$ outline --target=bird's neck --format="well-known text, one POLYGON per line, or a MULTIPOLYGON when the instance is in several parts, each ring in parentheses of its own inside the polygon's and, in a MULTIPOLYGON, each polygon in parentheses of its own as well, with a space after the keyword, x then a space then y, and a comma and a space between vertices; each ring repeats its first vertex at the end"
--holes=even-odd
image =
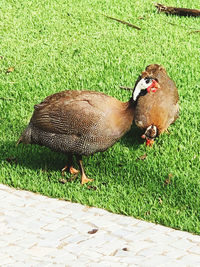
POLYGON ((132 125, 132 122, 134 118, 134 114, 136 105, 136 101, 134 101, 132 97, 131 97, 129 101, 122 104, 124 104, 124 111, 125 115, 132 125))

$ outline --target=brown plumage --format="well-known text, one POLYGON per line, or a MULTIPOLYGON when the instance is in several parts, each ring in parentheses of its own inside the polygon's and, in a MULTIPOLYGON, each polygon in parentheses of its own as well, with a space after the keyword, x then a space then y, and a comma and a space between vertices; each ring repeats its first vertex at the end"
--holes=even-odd
MULTIPOLYGON (((171 80, 163 66, 156 64, 148 65, 145 70, 138 79, 139 80, 146 77, 150 77, 154 79, 158 82, 158 91, 154 94, 152 93, 139 97, 135 111, 135 122, 137 126, 145 131, 144 135, 141 137, 146 139, 146 144, 151 145, 155 137, 167 130, 170 124, 174 122, 178 117, 179 113, 179 109, 178 100, 179 100, 178 91, 174 82, 171 80)), ((137 85, 138 80, 135 84, 137 85)))
MULTIPOLYGON (((22 134, 17 143, 36 144, 48 147, 56 151, 62 152, 69 155, 69 164, 62 169, 63 173, 68 167, 71 173, 77 173, 78 171, 72 167, 72 156, 75 155, 79 165, 83 184, 91 180, 86 177, 82 163, 82 154, 87 156, 99 151, 104 151, 120 139, 130 128, 133 120, 136 100, 139 96, 135 97, 135 102, 132 97, 129 101, 124 103, 110 96, 99 92, 87 91, 68 91, 60 92, 47 97, 44 101, 34 107, 34 112, 29 124, 22 134)), ((141 84, 139 89, 145 91, 152 82, 152 80, 141 84)))

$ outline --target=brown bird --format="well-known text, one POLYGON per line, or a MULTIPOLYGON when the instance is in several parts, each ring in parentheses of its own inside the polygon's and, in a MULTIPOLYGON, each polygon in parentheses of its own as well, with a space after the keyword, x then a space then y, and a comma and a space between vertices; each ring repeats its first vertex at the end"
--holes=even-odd
POLYGON ((156 87, 157 83, 154 79, 145 78, 138 83, 132 97, 129 101, 124 103, 110 96, 99 92, 87 91, 64 91, 51 95, 46 98, 39 104, 34 106, 34 111, 31 119, 27 127, 22 134, 17 143, 36 144, 48 147, 52 150, 62 152, 69 155, 68 159, 68 163, 62 170, 62 174, 68 167, 71 174, 79 172, 73 168, 72 161, 74 154, 78 162, 81 173, 81 180, 82 184, 86 183, 91 180, 85 174, 82 162, 82 155, 90 155, 100 151, 104 151, 116 142, 130 129, 134 116, 135 104, 140 95, 148 91, 153 90, 153 86, 156 87))
POLYGON ((141 138, 146 139, 146 145, 152 145, 154 141, 155 137, 167 130, 168 127, 178 118, 179 114, 179 110, 178 99, 179 101, 178 91, 174 82, 171 80, 163 66, 156 64, 152 64, 147 66, 145 70, 139 77, 137 82, 135 86, 137 87, 138 82, 142 79, 148 78, 153 79, 158 82, 158 89, 155 94, 151 93, 140 97, 137 102, 135 110, 135 117, 134 119, 137 126, 145 131, 141 138))

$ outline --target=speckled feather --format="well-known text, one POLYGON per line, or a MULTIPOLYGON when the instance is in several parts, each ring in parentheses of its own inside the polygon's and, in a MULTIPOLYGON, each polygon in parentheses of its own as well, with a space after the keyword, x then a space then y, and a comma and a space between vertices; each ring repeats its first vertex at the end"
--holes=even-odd
POLYGON ((110 147, 124 135, 130 128, 133 120, 134 110, 132 101, 124 103, 112 97, 99 92, 85 91, 68 91, 60 92, 47 97, 44 101, 34 107, 35 109, 29 124, 23 133, 19 140, 21 142, 42 145, 64 153, 70 153, 80 155, 89 155, 99 151, 103 151, 110 147))

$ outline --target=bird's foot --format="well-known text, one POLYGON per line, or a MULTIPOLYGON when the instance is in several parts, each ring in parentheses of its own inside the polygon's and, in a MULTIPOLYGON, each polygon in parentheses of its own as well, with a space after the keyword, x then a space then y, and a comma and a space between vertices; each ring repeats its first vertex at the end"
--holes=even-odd
POLYGON ((68 165, 67 165, 61 170, 62 176, 64 176, 64 172, 69 168, 69 170, 70 174, 71 174, 75 175, 79 173, 79 170, 77 170, 74 168, 73 167, 73 166, 68 167, 68 165))
POLYGON ((84 174, 82 174, 81 179, 81 183, 82 185, 89 182, 93 181, 93 179, 86 178, 88 177, 84 174))
POLYGON ((74 166, 70 166, 69 171, 70 173, 74 175, 79 173, 79 170, 78 170, 74 168, 72 167, 74 166))
POLYGON ((62 176, 64 176, 64 173, 68 167, 67 164, 61 171, 62 176))

